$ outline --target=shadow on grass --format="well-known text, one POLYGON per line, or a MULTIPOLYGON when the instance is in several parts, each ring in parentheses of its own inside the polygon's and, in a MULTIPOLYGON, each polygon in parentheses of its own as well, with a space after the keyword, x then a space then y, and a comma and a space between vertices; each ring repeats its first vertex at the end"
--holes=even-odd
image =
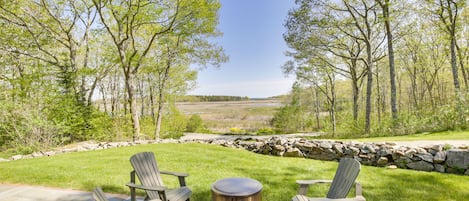
POLYGON ((211 200, 211 192, 208 188, 207 190, 202 190, 202 191, 200 190, 193 192, 193 194, 191 198, 191 200, 198 201, 211 200))
MULTIPOLYGON (((245 175, 247 177, 255 179, 262 183, 263 187, 262 194, 263 200, 290 200, 293 196, 297 194, 299 187, 296 183, 296 179, 318 179, 318 177, 315 177, 313 173, 302 168, 297 167, 292 164, 292 165, 286 167, 282 167, 281 174, 273 169, 265 169, 257 170, 250 168, 237 168, 238 170, 243 172, 245 175), (308 175, 308 173, 312 174, 303 178, 297 178, 298 176, 303 174, 308 175)), ((308 194, 313 194, 320 198, 322 194, 324 194, 326 187, 323 185, 316 188, 311 188, 310 193, 308 194)))

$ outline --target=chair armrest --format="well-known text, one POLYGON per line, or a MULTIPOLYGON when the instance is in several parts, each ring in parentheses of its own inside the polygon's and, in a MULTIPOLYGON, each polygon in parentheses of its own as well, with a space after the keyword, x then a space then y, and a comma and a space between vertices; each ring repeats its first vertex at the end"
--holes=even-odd
POLYGON ((358 182, 354 182, 356 183, 356 187, 355 188, 356 191, 355 196, 356 194, 355 200, 359 201, 363 201, 367 200, 362 196, 362 187, 360 183, 358 182))
POLYGON ((168 175, 177 176, 179 181, 180 187, 182 187, 186 186, 185 177, 187 177, 190 175, 186 173, 171 172, 169 171, 160 171, 160 174, 164 174, 168 175))
POLYGON ((309 185, 320 183, 330 183, 333 181, 331 180, 297 180, 296 183, 300 185, 300 188, 298 194, 301 195, 306 195, 307 191, 309 187, 309 185))
POLYGON ((163 186, 145 186, 132 183, 128 183, 125 185, 131 188, 135 188, 145 190, 149 190, 154 191, 163 192, 168 189, 167 187, 163 186))
POLYGON ((305 184, 303 185, 310 185, 318 183, 330 183, 333 181, 331 180, 297 180, 296 183, 301 185, 305 184))
POLYGON ((188 177, 189 175, 190 174, 184 173, 175 172, 167 171, 160 171, 161 174, 171 175, 181 177, 188 177))
MULTIPOLYGON (((356 190, 355 197, 351 198, 336 199, 322 198, 309 198, 309 200, 316 201, 366 201, 366 200, 362 195, 362 188, 360 183, 359 182, 355 182, 356 185, 355 190, 356 190)), ((330 183, 333 181, 331 180, 297 180, 296 183, 300 185, 299 193, 298 194, 303 196, 302 198, 306 195, 309 185, 316 184, 326 183, 330 183)))

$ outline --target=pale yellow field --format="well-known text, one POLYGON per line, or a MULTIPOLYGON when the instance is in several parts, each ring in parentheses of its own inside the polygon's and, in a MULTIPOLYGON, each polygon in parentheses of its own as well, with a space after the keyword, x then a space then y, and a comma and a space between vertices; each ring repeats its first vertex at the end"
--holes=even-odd
POLYGON ((177 103, 177 106, 180 111, 189 116, 193 114, 199 114, 207 128, 213 132, 220 133, 228 133, 231 128, 237 128, 252 132, 254 132, 261 128, 271 128, 270 122, 276 110, 282 106, 281 100, 277 99, 269 99, 267 100, 230 101, 216 102, 185 102, 177 103))

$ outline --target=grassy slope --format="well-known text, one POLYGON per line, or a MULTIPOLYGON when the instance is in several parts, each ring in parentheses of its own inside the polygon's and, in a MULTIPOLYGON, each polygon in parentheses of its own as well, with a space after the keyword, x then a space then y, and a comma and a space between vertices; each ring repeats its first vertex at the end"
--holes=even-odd
MULTIPOLYGON (((124 184, 128 182, 131 167, 128 160, 131 155, 138 152, 147 151, 155 152, 161 170, 171 170, 189 173, 188 185, 194 190, 193 201, 205 201, 210 199, 210 185, 218 179, 229 177, 250 177, 258 180, 264 185, 263 200, 272 201, 290 200, 297 191, 296 179, 327 179, 332 178, 338 163, 294 158, 286 158, 267 156, 251 153, 247 151, 202 144, 160 144, 156 145, 145 145, 88 152, 71 153, 49 157, 0 163, 0 182, 50 186, 78 189, 91 191, 95 186, 103 186, 104 191, 118 193, 129 194, 128 190, 124 184)), ((467 188, 469 181, 468 177, 448 174, 421 172, 406 170, 395 170, 363 166, 358 179, 363 185, 364 195, 368 200, 463 200, 469 198, 469 192, 467 188)), ((312 188, 310 193, 318 196, 325 195, 326 186, 312 188)), ((168 186, 174 186, 177 182, 175 178, 165 177, 168 186)))

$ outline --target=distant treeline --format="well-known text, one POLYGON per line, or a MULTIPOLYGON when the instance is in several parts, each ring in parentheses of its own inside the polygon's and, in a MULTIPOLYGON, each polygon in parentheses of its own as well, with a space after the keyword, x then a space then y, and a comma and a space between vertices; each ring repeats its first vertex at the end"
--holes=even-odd
POLYGON ((245 97, 237 96, 227 96, 211 95, 207 96, 199 95, 189 95, 187 96, 181 96, 177 98, 177 101, 180 102, 206 102, 225 101, 235 101, 250 100, 250 98, 246 96, 245 97))

